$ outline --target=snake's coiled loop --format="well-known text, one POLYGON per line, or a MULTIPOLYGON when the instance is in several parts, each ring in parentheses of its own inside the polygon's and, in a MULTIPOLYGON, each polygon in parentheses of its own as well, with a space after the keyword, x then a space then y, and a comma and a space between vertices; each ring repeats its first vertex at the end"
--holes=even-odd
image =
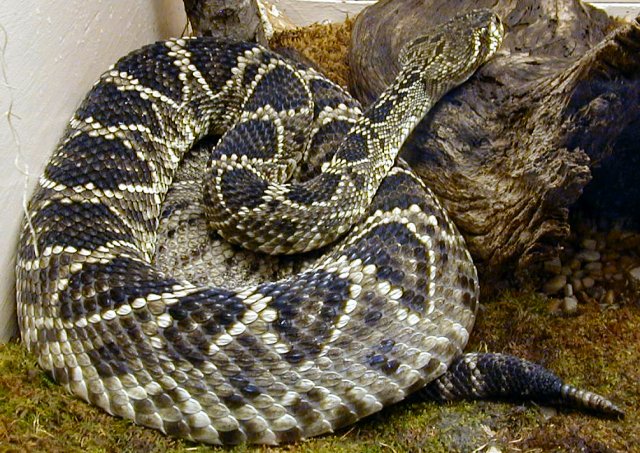
POLYGON ((491 12, 481 11, 463 15, 406 49, 403 69, 395 82, 364 115, 344 91, 322 77, 254 44, 225 42, 208 38, 176 39, 147 46, 122 58, 100 78, 74 115, 50 161, 29 204, 29 217, 19 241, 17 268, 18 317, 23 341, 55 379, 75 394, 109 412, 176 436, 212 443, 277 443, 321 434, 353 422, 399 400, 442 374, 466 343, 475 315, 478 290, 476 272, 463 240, 434 196, 396 155, 410 131, 445 91, 469 77, 497 49, 503 32, 499 21, 491 12), (189 204, 162 206, 180 165, 195 142, 209 134, 224 134, 209 164, 210 182, 204 196, 212 227, 232 242, 271 253, 296 253, 335 242, 298 273, 272 281, 216 286, 185 278, 179 271, 160 266, 154 259, 159 225, 189 204), (293 169, 300 160, 309 168, 293 169), (311 132, 301 126, 311 122, 311 132))

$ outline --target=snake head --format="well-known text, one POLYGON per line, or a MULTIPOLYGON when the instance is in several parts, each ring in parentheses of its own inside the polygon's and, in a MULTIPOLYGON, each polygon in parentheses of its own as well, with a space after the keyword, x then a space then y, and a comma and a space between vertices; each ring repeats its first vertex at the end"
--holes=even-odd
POLYGON ((450 87, 459 85, 469 78, 481 65, 494 55, 501 43, 504 35, 504 28, 500 19, 494 12, 486 9, 480 9, 461 14, 443 24, 436 26, 426 33, 408 43, 402 50, 399 57, 399 61, 404 70, 411 68, 412 72, 419 72, 428 84, 443 85, 450 87))

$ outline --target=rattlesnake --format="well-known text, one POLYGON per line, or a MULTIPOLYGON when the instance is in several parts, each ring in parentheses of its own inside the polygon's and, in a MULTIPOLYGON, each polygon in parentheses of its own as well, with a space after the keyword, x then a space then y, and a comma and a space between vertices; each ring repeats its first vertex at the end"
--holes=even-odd
MULTIPOLYGON (((509 381, 489 390, 484 377, 488 366, 497 366, 490 377, 515 369, 514 382, 539 382, 544 371, 524 362, 497 356, 461 355, 476 314, 478 291, 476 270, 462 238, 435 197, 396 154, 413 127, 445 92, 464 81, 497 50, 503 33, 499 19, 490 12, 478 11, 459 17, 405 47, 402 70, 394 83, 366 113, 341 89, 313 70, 289 61, 258 45, 207 38, 180 38, 147 46, 122 58, 100 78, 72 118, 31 199, 18 247, 17 274, 18 317, 23 341, 37 355, 40 365, 73 393, 111 413, 176 436, 209 443, 280 443, 329 432, 378 411, 431 383, 425 392, 445 399, 461 394, 510 394, 509 381), (251 250, 290 254, 320 249, 301 258, 270 258, 220 242, 220 236, 251 250), (209 157, 190 148, 207 134, 223 134, 209 157), (203 177, 199 162, 208 159, 203 196, 193 193, 192 182, 203 177), (470 379, 465 391, 445 373, 454 360, 457 373, 470 379), (192 233, 193 226, 205 222, 214 233, 192 233), (208 271, 192 265, 216 262, 222 267, 208 271), (262 281, 272 271, 275 281, 262 281)), ((550 380, 551 396, 616 413, 617 409, 603 398, 550 380)))

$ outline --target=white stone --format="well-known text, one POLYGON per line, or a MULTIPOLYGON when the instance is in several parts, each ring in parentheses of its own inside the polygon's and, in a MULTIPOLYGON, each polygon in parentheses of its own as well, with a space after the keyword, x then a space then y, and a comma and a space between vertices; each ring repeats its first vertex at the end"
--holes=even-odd
POLYGON ((629 276, 633 281, 634 284, 640 284, 640 266, 633 268, 628 271, 629 276))
POLYGON ((571 283, 568 283, 564 288, 564 292, 566 297, 571 297, 574 295, 573 291, 573 287, 571 283))
POLYGON ((578 303, 577 299, 573 296, 569 296, 571 297, 565 297, 563 300, 563 311, 569 314, 575 313, 577 310, 578 303))

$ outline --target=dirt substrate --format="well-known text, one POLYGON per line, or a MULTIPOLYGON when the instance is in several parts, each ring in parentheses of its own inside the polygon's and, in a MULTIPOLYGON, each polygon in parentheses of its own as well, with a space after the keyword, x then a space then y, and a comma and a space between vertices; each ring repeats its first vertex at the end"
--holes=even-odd
MULTIPOLYGON (((624 297, 617 298, 615 303, 591 296, 585 289, 570 314, 559 305, 565 283, 550 298, 533 290, 504 291, 485 298, 468 350, 512 353, 545 365, 571 383, 606 395, 627 412, 625 420, 608 420, 570 411, 558 411, 533 405, 485 402, 442 405, 412 400, 401 403, 337 433, 279 449, 239 446, 228 451, 258 451, 325 452, 426 451, 440 452, 457 451, 570 451, 591 452, 640 451, 640 306, 625 286, 624 297)), ((37 367, 35 359, 15 342, 0 346, 0 451, 96 451, 201 452, 210 448, 168 438, 158 433, 109 416, 68 395, 37 367)), ((348 71, 345 59, 350 26, 315 26, 299 31, 289 32, 276 38, 277 44, 299 49, 339 83, 346 85, 348 71)), ((549 264, 549 274, 541 280, 564 274, 568 283, 578 280, 590 276, 586 258, 579 266, 568 256, 562 262, 549 264)), ((574 238, 577 252, 592 249, 593 243, 574 238)), ((604 275, 600 284, 606 292, 620 284, 612 275, 610 286, 604 275)), ((595 247, 605 268, 607 251, 595 247)))

